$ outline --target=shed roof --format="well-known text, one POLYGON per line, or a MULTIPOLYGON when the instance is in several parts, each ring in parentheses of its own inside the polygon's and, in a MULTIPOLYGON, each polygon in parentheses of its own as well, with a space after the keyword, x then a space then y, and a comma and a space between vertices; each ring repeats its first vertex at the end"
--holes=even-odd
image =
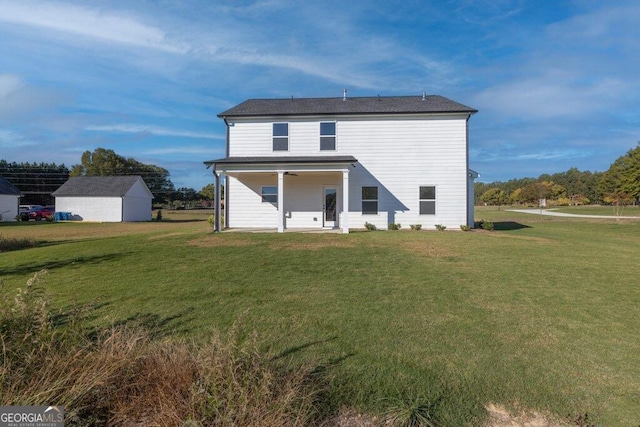
POLYGON ((219 114, 220 118, 235 117, 269 116, 329 115, 378 114, 451 113, 476 113, 477 110, 438 95, 430 95, 428 96, 409 96, 334 98, 297 98, 273 99, 249 99, 234 107, 219 114))
POLYGON ((135 183, 143 179, 137 175, 129 175, 127 176, 90 176, 72 177, 55 191, 51 194, 56 197, 78 196, 95 197, 120 197, 125 196, 135 183))
POLYGON ((11 183, 3 177, 0 176, 0 194, 3 195, 21 195, 21 192, 11 183))

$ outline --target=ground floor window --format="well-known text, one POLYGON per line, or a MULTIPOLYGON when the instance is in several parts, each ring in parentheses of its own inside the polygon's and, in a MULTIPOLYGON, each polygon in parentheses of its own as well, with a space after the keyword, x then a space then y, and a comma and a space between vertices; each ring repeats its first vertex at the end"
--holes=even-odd
POLYGON ((436 186, 419 186, 419 214, 424 215, 435 215, 436 211, 436 186))
POLYGON ((277 204, 278 198, 278 187, 276 186, 262 186, 261 191, 262 202, 264 203, 268 203, 277 204))
POLYGON ((362 214, 378 214, 378 186, 362 186, 362 214))

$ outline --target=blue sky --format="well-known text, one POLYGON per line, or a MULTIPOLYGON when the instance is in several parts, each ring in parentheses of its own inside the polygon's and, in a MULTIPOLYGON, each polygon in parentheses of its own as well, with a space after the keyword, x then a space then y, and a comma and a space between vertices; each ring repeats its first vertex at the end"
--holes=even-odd
POLYGON ((213 179, 201 162, 224 156, 224 123, 215 115, 249 98, 341 96, 345 87, 351 96, 439 94, 480 110, 470 121, 470 165, 486 182, 565 171, 574 166, 582 170, 603 171, 617 158, 636 146, 640 131, 640 4, 635 0, 606 1, 478 0, 328 1, 242 0, 214 1, 204 0, 0 1, 0 158, 7 160, 79 164, 81 152, 101 147, 115 150, 118 154, 167 168, 176 187, 188 186, 199 190, 213 179))

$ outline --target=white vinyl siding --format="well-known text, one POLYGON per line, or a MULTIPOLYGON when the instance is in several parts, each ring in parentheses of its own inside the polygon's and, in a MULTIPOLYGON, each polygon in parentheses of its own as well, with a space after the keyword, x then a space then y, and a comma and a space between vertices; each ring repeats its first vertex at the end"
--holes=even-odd
POLYGON ((57 196, 55 199, 55 208, 56 212, 66 212, 71 213, 71 220, 98 222, 127 222, 150 221, 152 218, 152 195, 141 179, 133 184, 124 196, 101 197, 85 196, 57 196))
POLYGON ((150 221, 152 218, 152 199, 145 197, 124 196, 123 202, 122 221, 129 222, 150 221))
POLYGON ((96 222, 122 222, 122 203, 123 199, 120 197, 56 197, 55 204, 57 212, 70 212, 73 220, 96 222))
POLYGON ((15 221, 16 216, 18 215, 19 205, 19 196, 15 195, 7 194, 9 195, 0 194, 0 221, 4 222, 15 221))
MULTIPOLYGON (((340 129, 340 154, 351 154, 359 160, 350 174, 351 195, 362 186, 379 185, 379 214, 386 214, 387 223, 415 224, 420 223, 426 228, 434 228, 435 224, 443 224, 452 229, 467 223, 467 199, 466 116, 433 116, 423 120, 407 119, 382 119, 367 121, 348 118, 339 121, 340 129), (427 183, 438 187, 437 212, 427 221, 419 213, 419 200, 416 194, 418 187, 427 183)), ((361 209, 359 200, 351 196, 350 203, 350 225, 355 227, 366 222, 374 223, 368 216, 355 214, 361 209)))
MULTIPOLYGON (((373 223, 379 228, 386 228, 388 223, 423 224, 423 228, 434 228, 434 224, 442 224, 453 229, 467 223, 467 184, 468 174, 466 136, 467 114, 441 114, 437 115, 393 116, 373 116, 299 117, 251 119, 246 118, 233 120, 230 127, 230 156, 315 156, 353 155, 358 161, 349 173, 349 223, 352 228, 363 227, 365 222, 373 223), (437 207, 435 215, 420 216, 418 188, 426 184, 437 187, 437 207), (321 151, 319 144, 319 123, 334 121, 340 137, 335 151, 321 151), (288 122, 289 150, 285 152, 273 152, 272 147, 272 124, 280 120, 288 122), (362 215, 361 190, 362 186, 378 186, 378 215, 362 215)), ((241 189, 242 185, 231 186, 229 203, 231 227, 251 227, 258 223, 273 227, 278 222, 275 207, 261 202, 260 185, 277 185, 276 176, 272 173, 270 182, 255 182, 253 189, 241 189), (274 211, 262 211, 269 206, 274 211)), ((322 209, 315 204, 318 198, 304 198, 309 206, 297 206, 302 212, 314 212, 322 209)), ((295 183, 286 176, 284 197, 285 205, 291 201, 287 187, 295 183)), ((297 210, 286 210, 290 214, 284 218, 288 223, 296 218, 297 210)), ((317 184, 331 184, 320 177, 317 184)), ((305 178, 306 173, 301 173, 298 178, 305 178)))

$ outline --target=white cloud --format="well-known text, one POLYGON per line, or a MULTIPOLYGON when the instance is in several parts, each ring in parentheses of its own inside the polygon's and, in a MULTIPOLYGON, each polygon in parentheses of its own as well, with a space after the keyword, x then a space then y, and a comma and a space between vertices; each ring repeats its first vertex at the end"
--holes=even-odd
POLYGON ((168 40, 164 32, 159 28, 143 24, 136 19, 112 12, 107 12, 64 3, 41 1, 14 1, 6 0, 0 2, 0 21, 52 30, 98 39, 109 42, 118 43, 163 50, 168 52, 185 53, 186 46, 168 40))
POLYGON ((131 124, 116 124, 114 125, 101 125, 103 126, 94 125, 85 127, 85 130, 99 132, 107 132, 143 134, 150 134, 160 136, 165 136, 191 138, 200 138, 224 140, 225 136, 220 134, 201 132, 197 132, 185 130, 170 129, 151 125, 131 124))
POLYGON ((24 145, 28 145, 29 143, 24 136, 12 130, 8 129, 4 129, 0 128, 0 146, 5 147, 12 147, 24 145))
POLYGON ((24 85, 20 78, 18 76, 7 74, 0 74, 0 100, 4 101, 11 93, 16 91, 23 87, 24 85))
POLYGON ((481 92, 475 97, 475 101, 485 110, 498 112, 503 118, 512 117, 520 117, 524 119, 538 118, 581 117, 607 110, 621 98, 630 88, 626 83, 612 78, 605 78, 586 83, 568 76, 555 78, 548 74, 535 78, 514 81, 489 88, 481 92))
POLYGON ((217 155, 224 155, 224 149, 219 149, 214 147, 208 146, 187 146, 181 145, 172 147, 146 150, 143 152, 147 155, 210 155, 208 156, 217 155))
POLYGON ((19 117, 30 117, 34 111, 38 111, 45 110, 59 104, 63 100, 64 96, 55 91, 31 86, 18 76, 9 74, 0 74, 0 122, 5 121, 12 121, 19 117))

